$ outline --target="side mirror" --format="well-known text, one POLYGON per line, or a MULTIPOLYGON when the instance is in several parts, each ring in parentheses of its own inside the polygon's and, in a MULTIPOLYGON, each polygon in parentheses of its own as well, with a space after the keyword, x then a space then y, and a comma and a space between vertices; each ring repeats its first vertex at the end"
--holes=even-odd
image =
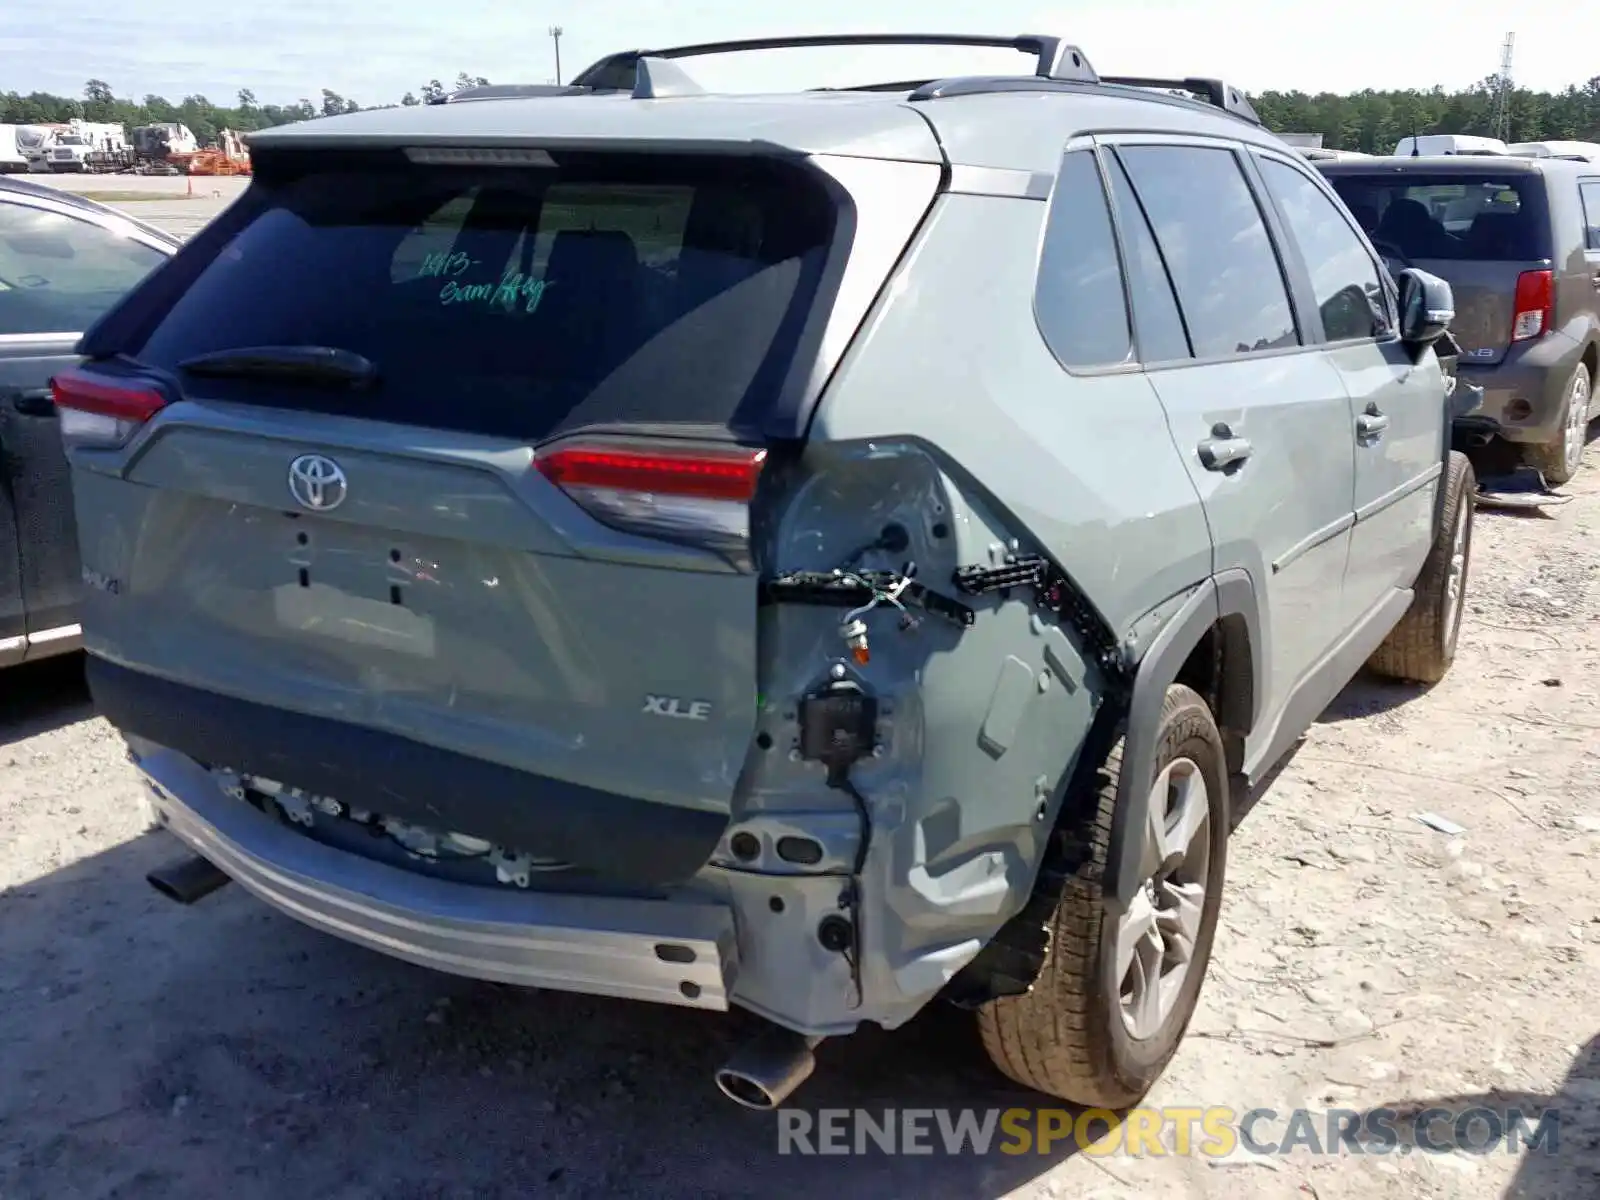
POLYGON ((1397 280, 1399 296, 1399 332, 1401 340, 1408 345, 1419 349, 1433 344, 1444 335, 1455 315, 1452 287, 1447 281, 1417 268, 1408 268, 1400 272, 1397 280))

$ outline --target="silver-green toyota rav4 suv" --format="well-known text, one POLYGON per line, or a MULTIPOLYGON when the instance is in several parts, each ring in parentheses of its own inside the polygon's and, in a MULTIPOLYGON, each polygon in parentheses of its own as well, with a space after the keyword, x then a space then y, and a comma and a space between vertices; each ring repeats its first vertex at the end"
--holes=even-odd
POLYGON ((185 902, 232 878, 305 923, 411 961, 467 976, 764 1015, 774 1026, 717 1075, 729 1096, 758 1108, 779 1104, 809 1072, 817 1039, 904 1023, 937 996, 970 1008, 999 1068, 1045 1093, 1113 1107, 1132 1102, 1169 1061, 1196 1004, 1222 898, 1231 799, 1264 774, 1364 663, 1403 679, 1438 680, 1454 656, 1470 544, 1472 474, 1448 448, 1448 285, 1418 271, 1393 280, 1328 184, 1220 82, 1103 77, 1059 39, 899 35, 746 42, 612 55, 565 88, 504 88, 280 128, 255 137, 250 190, 84 337, 84 362, 53 381, 72 469, 87 591, 83 620, 94 697, 127 738, 160 821, 198 854, 152 881, 185 902), (765 96, 706 95, 676 62, 716 50, 876 41, 1008 46, 1036 57, 1034 72, 765 96))

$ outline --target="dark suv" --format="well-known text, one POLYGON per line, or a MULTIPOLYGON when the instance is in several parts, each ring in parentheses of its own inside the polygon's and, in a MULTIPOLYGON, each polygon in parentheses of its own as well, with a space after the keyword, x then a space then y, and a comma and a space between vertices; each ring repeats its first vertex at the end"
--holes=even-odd
POLYGON ((128 289, 171 256, 178 243, 169 235, 97 203, 21 179, 0 178, 0 668, 80 649, 79 606, 82 584, 68 468, 49 387, 52 376, 78 359, 74 349, 82 333, 128 289))
POLYGON ((1594 406, 1594 388, 1600 352, 1600 165, 1573 161, 1458 156, 1372 159, 1318 164, 1394 270, 1416 265, 1451 282, 1458 311, 1451 331, 1462 347, 1461 376, 1484 387, 1482 405, 1465 415, 1461 426, 1523 445, 1526 457, 1553 484, 1567 483, 1579 467, 1594 406))

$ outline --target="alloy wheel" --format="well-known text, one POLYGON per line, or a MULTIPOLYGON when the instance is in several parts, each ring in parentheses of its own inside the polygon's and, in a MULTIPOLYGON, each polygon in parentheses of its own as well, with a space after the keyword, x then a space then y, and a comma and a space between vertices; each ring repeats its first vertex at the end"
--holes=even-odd
POLYGON ((1565 465, 1569 475, 1575 473, 1580 466, 1587 439, 1588 415, 1590 396, 1590 384, 1586 371, 1580 368, 1575 375, 1570 389, 1563 448, 1565 465))
POLYGON ((1201 767, 1190 758, 1178 758, 1161 771, 1152 789, 1140 867, 1144 882, 1117 924, 1115 942, 1115 972, 1119 987, 1122 1018, 1130 1036, 1142 1041, 1157 1035, 1175 1009, 1200 939, 1210 862, 1210 812, 1208 788, 1201 767))

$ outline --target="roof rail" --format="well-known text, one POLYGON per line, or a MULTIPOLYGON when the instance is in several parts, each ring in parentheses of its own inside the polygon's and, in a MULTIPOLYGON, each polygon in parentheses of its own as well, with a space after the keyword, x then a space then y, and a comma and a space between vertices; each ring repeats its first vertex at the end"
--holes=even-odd
POLYGON ((1103 84, 1144 89, 1162 89, 1185 92, 1200 97, 1212 105, 1258 125, 1264 124, 1243 92, 1226 84, 1221 79, 1194 77, 1176 79, 1130 76, 1101 76, 1099 81, 1103 84))
POLYGON ((704 90, 685 72, 664 58, 644 55, 634 63, 634 81, 627 89, 586 85, 516 84, 482 85, 468 88, 427 100, 429 104, 440 104, 516 98, 539 98, 592 95, 602 92, 630 91, 633 99, 650 99, 703 94, 704 90))
POLYGON ((459 102, 515 98, 564 96, 590 94, 592 89, 548 84, 496 84, 470 87, 427 101, 431 104, 455 103, 459 102))
POLYGON ((704 89, 685 72, 665 58, 650 56, 638 59, 635 65, 635 82, 631 93, 633 99, 655 99, 704 94, 704 89))
POLYGON ((579 73, 568 85, 490 85, 464 89, 429 103, 447 103, 505 98, 588 95, 598 93, 629 93, 638 100, 702 94, 703 90, 692 78, 667 60, 760 50, 844 46, 961 46, 1012 49, 1035 57, 1033 76, 961 77, 900 83, 878 83, 846 88, 818 88, 814 91, 911 91, 913 101, 993 91, 1021 91, 1040 88, 1068 90, 1098 85, 1184 94, 1259 126, 1264 124, 1243 92, 1218 79, 1202 77, 1168 78, 1098 75, 1079 48, 1058 37, 1035 34, 1011 36, 923 33, 847 33, 747 39, 615 52, 602 58, 579 73))
POLYGON ((648 50, 623 51, 607 55, 574 77, 572 86, 605 90, 634 90, 638 63, 641 58, 672 59, 759 50, 836 46, 897 45, 945 45, 1010 49, 1036 56, 1035 74, 1040 78, 1095 83, 1099 79, 1080 49, 1054 36, 1026 34, 1011 37, 967 34, 887 33, 790 36, 707 43, 648 50))

